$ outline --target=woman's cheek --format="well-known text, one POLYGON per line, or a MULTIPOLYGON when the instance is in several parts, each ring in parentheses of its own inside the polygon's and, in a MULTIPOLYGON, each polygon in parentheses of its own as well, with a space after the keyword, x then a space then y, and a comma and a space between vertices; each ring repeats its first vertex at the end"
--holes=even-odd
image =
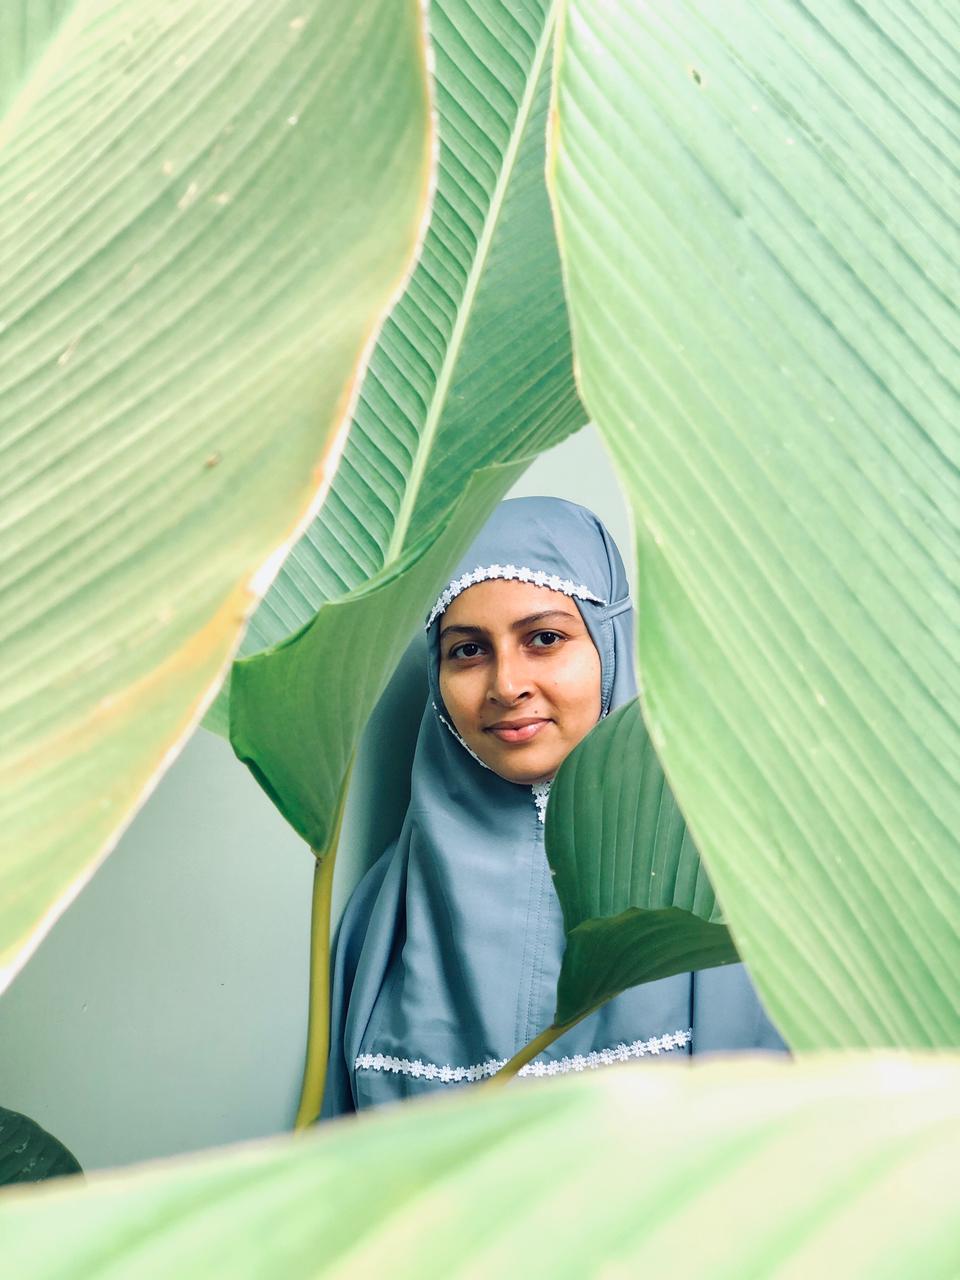
POLYGON ((557 673, 555 684, 557 695, 569 703, 587 708, 595 702, 599 707, 601 676, 599 660, 595 652, 577 655, 564 671, 557 673))
POLYGON ((471 723, 476 717, 479 684, 475 672, 464 670, 440 680, 441 697, 461 735, 470 730, 471 723))

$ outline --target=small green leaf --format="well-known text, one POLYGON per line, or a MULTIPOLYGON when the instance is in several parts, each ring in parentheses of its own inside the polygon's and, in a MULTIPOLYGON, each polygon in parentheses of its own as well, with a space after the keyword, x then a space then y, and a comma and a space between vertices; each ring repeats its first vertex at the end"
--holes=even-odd
POLYGON ((559 978, 555 1025, 571 1022, 629 987, 672 975, 738 960, 711 886, 646 731, 638 700, 634 700, 602 721, 563 763, 552 786, 546 821, 546 848, 563 914, 567 942, 559 978))
POLYGON ((33 1182, 81 1172, 81 1166, 71 1152, 57 1139, 47 1132, 36 1122, 20 1113, 0 1107, 0 1186, 18 1183, 33 1182))

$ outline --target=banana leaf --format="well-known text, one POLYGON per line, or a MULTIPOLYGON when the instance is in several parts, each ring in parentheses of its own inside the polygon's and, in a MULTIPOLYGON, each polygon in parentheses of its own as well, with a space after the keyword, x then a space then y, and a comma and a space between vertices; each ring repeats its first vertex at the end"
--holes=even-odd
POLYGON ((738 957, 710 883, 646 731, 637 699, 605 718, 565 760, 554 781, 547 810, 545 831, 546 851, 563 914, 566 943, 558 984, 555 1027, 567 1026, 629 987, 680 973, 735 962, 738 957))
POLYGON ((547 1081, 518 1082, 506 1090, 436 1099, 322 1127, 320 1132, 123 1171, 90 1174, 83 1189, 62 1185, 0 1192, 0 1219, 5 1271, 28 1280, 77 1280, 81 1277, 263 1277, 367 1276, 534 1275, 664 1274, 679 1280, 755 1276, 842 1276, 847 1280, 923 1276, 925 1280, 954 1280, 960 1260, 956 1163, 960 1132, 960 1063, 956 1055, 850 1055, 807 1059, 802 1065, 759 1057, 690 1065, 646 1062, 547 1081))
MULTIPOLYGON (((332 847, 351 760, 368 713, 449 571, 498 499, 536 453, 563 438, 586 421, 574 387, 568 323, 543 173, 555 0, 538 0, 520 7, 497 0, 480 6, 461 0, 439 0, 430 7, 439 131, 438 183, 431 221, 417 269, 381 334, 365 378, 341 465, 325 507, 288 559, 250 626, 241 653, 260 655, 237 664, 230 682, 229 731, 232 743, 288 819, 320 855, 332 847), (300 675, 291 682, 292 645, 300 675)), ((206 724, 226 729, 224 695, 206 724)))
POLYGON ((237 4, 229 0, 65 5, 12 0, 0 12, 0 566, 0 988, 93 872, 207 707, 237 644, 244 622, 331 482, 366 349, 403 279, 421 233, 430 178, 430 120, 421 6, 415 1, 237 4))
POLYGON ((795 1049, 852 1046, 948 1046, 960 1044, 960 695, 955 645, 960 617, 960 365, 957 104, 957 22, 948 5, 735 0, 722 8, 697 0, 650 6, 634 0, 569 0, 560 44, 550 167, 582 396, 610 447, 634 514, 640 571, 638 642, 645 716, 654 745, 720 898, 733 939, 777 1024, 795 1049))

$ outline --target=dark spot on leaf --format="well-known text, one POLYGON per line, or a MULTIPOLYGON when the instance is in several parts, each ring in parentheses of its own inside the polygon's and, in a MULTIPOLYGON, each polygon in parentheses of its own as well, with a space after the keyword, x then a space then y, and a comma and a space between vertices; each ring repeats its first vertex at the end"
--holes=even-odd
POLYGON ((700 72, 696 68, 692 67, 689 70, 692 78, 697 85, 702 85, 702 77, 700 72))

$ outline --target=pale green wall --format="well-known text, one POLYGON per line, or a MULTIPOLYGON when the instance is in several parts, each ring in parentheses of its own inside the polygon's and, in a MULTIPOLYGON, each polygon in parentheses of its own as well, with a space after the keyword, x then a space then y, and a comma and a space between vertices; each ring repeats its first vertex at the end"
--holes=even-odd
MULTIPOLYGON (((295 1109, 305 1033, 306 967, 312 858, 221 739, 201 730, 196 733, 100 871, 65 915, 0 1002, 0 1105, 28 1113, 68 1145, 88 1170, 289 1129, 295 1109)), ((358 765, 345 827, 335 911, 364 864, 384 844, 403 801, 405 779, 391 776, 386 766, 415 734, 420 712, 417 671, 399 677, 370 725, 358 765)), ((629 561, 633 552, 626 513, 606 458, 590 428, 538 460, 515 488, 514 494, 553 494, 582 502, 602 516, 629 561)))

